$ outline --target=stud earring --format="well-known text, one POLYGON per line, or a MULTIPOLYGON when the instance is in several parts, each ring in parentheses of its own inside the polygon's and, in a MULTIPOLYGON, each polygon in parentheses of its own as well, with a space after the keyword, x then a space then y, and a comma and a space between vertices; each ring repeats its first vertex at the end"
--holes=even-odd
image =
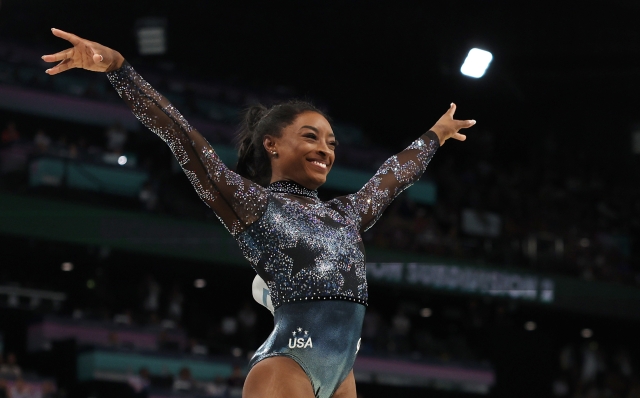
POLYGON ((274 157, 278 156, 277 155, 277 152, 275 151, 273 151, 271 152, 274 157))

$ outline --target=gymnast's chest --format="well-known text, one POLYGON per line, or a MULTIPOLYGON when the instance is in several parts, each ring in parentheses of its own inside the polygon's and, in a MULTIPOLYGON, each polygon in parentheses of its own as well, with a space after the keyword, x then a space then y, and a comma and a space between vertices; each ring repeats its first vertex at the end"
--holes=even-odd
POLYGON ((276 198, 271 200, 263 216, 249 232, 252 237, 254 247, 259 250, 277 251, 296 248, 298 253, 306 251, 311 252, 330 251, 336 254, 347 252, 364 251, 357 224, 342 213, 332 208, 322 201, 299 201, 286 198, 276 198))

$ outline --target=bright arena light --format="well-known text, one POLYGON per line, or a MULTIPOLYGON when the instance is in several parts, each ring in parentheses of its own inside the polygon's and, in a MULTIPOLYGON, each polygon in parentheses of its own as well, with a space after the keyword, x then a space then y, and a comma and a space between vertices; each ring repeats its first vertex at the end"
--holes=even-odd
POLYGON ((460 70, 462 74, 471 77, 475 78, 479 78, 483 76, 487 69, 493 58, 492 54, 490 52, 476 48, 472 48, 469 52, 460 70))
POLYGON ((593 332, 591 329, 587 328, 586 328, 581 331, 581 336, 584 338, 590 338, 593 336, 593 332))
POLYGON ((118 159, 117 161, 119 165, 125 165, 127 162, 127 157, 123 155, 121 155, 118 159))
POLYGON ((525 323, 524 328, 528 331, 533 331, 537 328, 537 324, 533 321, 529 321, 525 323))
POLYGON ((66 272, 73 270, 73 264, 70 262, 63 262, 61 266, 61 269, 66 272))
POLYGON ((196 279, 194 282, 194 286, 197 288, 204 288, 206 285, 206 281, 203 279, 196 279))

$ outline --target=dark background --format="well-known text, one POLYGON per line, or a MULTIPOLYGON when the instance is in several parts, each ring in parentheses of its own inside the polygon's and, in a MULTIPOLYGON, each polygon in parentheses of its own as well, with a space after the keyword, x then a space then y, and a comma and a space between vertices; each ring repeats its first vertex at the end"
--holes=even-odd
POLYGON ((51 35, 48 28, 57 27, 116 49, 134 63, 137 58, 133 25, 139 17, 158 16, 167 18, 168 53, 159 59, 183 71, 226 79, 239 84, 295 87, 298 96, 330 104, 329 112, 334 118, 359 124, 373 142, 397 148, 430 127, 454 100, 458 105, 457 117, 477 119, 476 135, 486 128, 495 132, 503 158, 528 156, 536 162, 535 144, 550 135, 556 140, 560 151, 583 151, 587 157, 596 154, 603 163, 628 154, 629 134, 636 120, 640 33, 636 24, 640 5, 631 1, 595 1, 583 3, 483 1, 413 2, 278 2, 260 3, 215 1, 133 1, 86 2, 63 0, 54 2, 5 0, 0 11, 0 35, 13 39, 39 42, 52 52, 64 49, 66 44, 51 35), (477 80, 460 75, 459 68, 468 50, 475 46, 491 51, 495 58, 484 78, 477 80))

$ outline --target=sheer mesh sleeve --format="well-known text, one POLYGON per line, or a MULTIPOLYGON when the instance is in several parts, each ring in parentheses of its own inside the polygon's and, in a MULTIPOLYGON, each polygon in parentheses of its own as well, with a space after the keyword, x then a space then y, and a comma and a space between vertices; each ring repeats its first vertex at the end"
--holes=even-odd
POLYGON ((439 139, 434 132, 428 131, 401 152, 388 159, 375 174, 357 193, 338 198, 345 207, 349 209, 353 217, 359 221, 360 230, 365 231, 372 227, 390 203, 403 191, 415 183, 425 171, 429 162, 439 147, 439 139))
POLYGON ((126 62, 120 69, 107 73, 108 78, 119 94, 129 106, 137 118, 168 145, 200 197, 215 213, 229 231, 235 236, 261 217, 267 204, 267 193, 266 189, 240 176, 226 167, 204 137, 188 123, 175 107, 164 97, 156 91, 126 62))

